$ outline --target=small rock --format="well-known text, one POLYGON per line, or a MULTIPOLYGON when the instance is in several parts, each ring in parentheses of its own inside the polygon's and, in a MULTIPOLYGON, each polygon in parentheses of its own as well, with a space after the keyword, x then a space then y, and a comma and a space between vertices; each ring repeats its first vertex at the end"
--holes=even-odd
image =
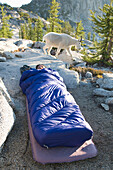
POLYGON ((6 50, 3 54, 3 56, 7 58, 7 59, 11 59, 15 58, 15 54, 7 51, 6 50))
POLYGON ((6 58, 4 57, 0 57, 0 62, 6 62, 6 58))
POLYGON ((35 45, 34 43, 33 48, 36 48, 43 49, 43 47, 45 44, 45 43, 38 41, 39 42, 35 42, 35 45))
POLYGON ((103 78, 98 79, 96 82, 96 84, 100 85, 98 86, 107 90, 113 90, 113 74, 107 73, 105 74, 103 74, 103 78))
POLYGON ((22 58, 23 56, 23 52, 15 52, 15 57, 22 58))
POLYGON ((107 104, 101 103, 101 106, 105 109, 103 110, 109 111, 109 106, 107 104))
POLYGON ((76 67, 86 67, 86 62, 82 62, 84 63, 77 64, 76 67))
POLYGON ((88 73, 87 71, 85 77, 88 78, 92 78, 93 76, 93 74, 92 73, 88 71, 88 73))
POLYGON ((93 91, 93 95, 106 97, 106 96, 110 97, 108 96, 113 96, 113 91, 106 90, 102 88, 98 88, 94 90, 93 91))
POLYGON ((0 38, 0 41, 6 41, 6 38, 0 38))
POLYGON ((80 86, 91 86, 91 83, 87 81, 80 81, 80 86))
POLYGON ((100 87, 103 81, 103 78, 99 78, 98 80, 97 78, 96 85, 98 85, 100 87))
POLYGON ((32 40, 28 40, 22 39, 23 40, 19 40, 14 43, 16 45, 20 48, 24 47, 25 48, 32 47, 33 43, 33 41, 32 40))
POLYGON ((107 98, 105 101, 105 103, 109 105, 109 104, 113 104, 113 97, 109 97, 111 98, 107 98))
POLYGON ((113 73, 103 73, 103 78, 106 79, 104 78, 109 78, 113 79, 113 73))
POLYGON ((96 63, 92 66, 94 67, 98 67, 98 64, 96 63))

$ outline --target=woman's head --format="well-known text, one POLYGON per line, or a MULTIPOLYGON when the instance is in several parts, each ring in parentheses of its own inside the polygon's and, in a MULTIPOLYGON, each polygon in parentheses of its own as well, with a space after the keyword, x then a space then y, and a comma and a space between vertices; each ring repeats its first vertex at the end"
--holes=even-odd
POLYGON ((42 64, 38 64, 37 66, 36 64, 36 69, 42 69, 46 67, 42 64))

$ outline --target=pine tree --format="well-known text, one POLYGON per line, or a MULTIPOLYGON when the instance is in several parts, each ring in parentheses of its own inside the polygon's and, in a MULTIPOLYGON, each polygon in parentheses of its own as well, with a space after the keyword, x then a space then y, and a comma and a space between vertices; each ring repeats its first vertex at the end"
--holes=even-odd
POLYGON ((85 38, 85 32, 83 31, 84 29, 81 19, 80 22, 76 22, 76 26, 77 24, 76 28, 75 37, 78 39, 80 39, 80 37, 85 38))
POLYGON ((28 18, 28 38, 29 40, 33 40, 33 30, 32 23, 30 18, 28 18))
POLYGON ((27 39, 29 39, 29 35, 27 34, 29 34, 28 23, 26 21, 24 25, 25 25, 26 38, 27 39))
POLYGON ((37 41, 37 25, 35 21, 35 25, 33 29, 34 34, 33 32, 33 38, 32 39, 33 41, 37 41))
POLYGON ((19 38, 22 38, 21 31, 21 27, 19 30, 19 38))
POLYGON ((2 38, 2 32, 0 28, 0 38, 2 38))
POLYGON ((23 25, 22 24, 20 26, 19 34, 20 36, 18 37, 23 39, 23 25))
POLYGON ((6 16, 6 11, 4 10, 4 6, 1 6, 2 20, 2 28, 0 30, 0 36, 6 38, 11 38, 13 34, 12 31, 11 29, 10 31, 10 25, 9 27, 8 21, 10 18, 10 16, 6 16))
POLYGON ((43 33, 43 24, 41 20, 39 19, 37 19, 37 21, 35 23, 34 29, 33 26, 32 21, 29 17, 28 22, 29 23, 24 22, 26 23, 20 25, 19 36, 20 38, 25 39, 29 39, 35 41, 42 41, 43 33))
POLYGON ((103 9, 99 8, 103 13, 103 15, 102 16, 98 15, 97 14, 97 18, 92 10, 91 13, 91 19, 93 22, 95 26, 93 28, 96 33, 100 36, 101 40, 97 43, 97 47, 95 47, 97 51, 96 54, 93 54, 95 58, 101 56, 100 61, 100 63, 106 64, 110 64, 111 63, 112 65, 112 60, 111 56, 113 49, 113 0, 111 0, 110 6, 109 4, 105 4, 103 7, 103 9))
POLYGON ((91 40, 91 32, 88 32, 87 37, 88 40, 91 40))
POLYGON ((62 23, 62 21, 57 17, 59 17, 58 13, 59 11, 58 10, 60 9, 58 1, 57 3, 56 0, 52 0, 50 7, 49 14, 49 18, 47 19, 50 23, 50 25, 47 29, 48 32, 61 32, 61 27, 60 23, 62 23))
POLYGON ((70 24, 69 21, 65 21, 63 24, 62 29, 62 33, 67 33, 65 34, 73 35, 71 34, 76 31, 75 30, 70 24))
POLYGON ((95 41, 95 37, 96 37, 95 33, 93 33, 93 40, 92 38, 93 42, 95 41))
POLYGON ((23 24, 23 39, 27 39, 26 30, 25 24, 23 24))
POLYGON ((38 18, 36 24, 35 22, 34 32, 34 36, 35 34, 34 39, 36 41, 42 41, 43 35, 43 26, 44 26, 41 20, 41 19, 38 18))

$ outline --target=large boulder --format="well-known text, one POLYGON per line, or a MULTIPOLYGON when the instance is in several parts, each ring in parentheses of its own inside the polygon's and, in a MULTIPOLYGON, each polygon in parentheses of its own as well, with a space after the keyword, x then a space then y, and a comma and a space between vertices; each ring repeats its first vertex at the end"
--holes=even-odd
POLYGON ((14 40, 12 39, 1 39, 0 42, 0 52, 2 55, 4 51, 12 52, 18 50, 18 47, 14 44, 14 40))
MULTIPOLYGON (((81 68, 86 67, 86 62, 82 62, 79 64, 75 65, 75 67, 83 67, 81 68)), ((76 64, 76 63, 75 62, 75 64, 76 64)), ((74 66, 73 65, 73 67, 74 67, 74 66)))
POLYGON ((1 76, 0 78, 0 93, 1 91, 4 97, 5 97, 7 101, 10 105, 10 106, 14 108, 14 104, 13 100, 9 94, 6 87, 5 86, 3 82, 1 76))
POLYGON ((83 57, 82 59, 83 54, 80 53, 75 51, 70 52, 72 53, 73 59, 75 64, 78 64, 83 63, 83 57))
POLYGON ((109 90, 113 90, 113 73, 105 73, 104 72, 103 77, 102 79, 98 79, 96 83, 98 85, 99 85, 100 88, 103 88, 109 90))
POLYGON ((15 119, 15 115, 12 108, 11 108, 6 99, 0 91, 0 153, 3 147, 3 145, 6 139, 14 124, 15 119))
POLYGON ((5 87, 3 81, 2 83, 2 79, 0 79, 0 153, 2 150, 3 146, 6 139, 14 124, 15 120, 15 118, 16 118, 12 108, 10 105, 12 105, 13 101, 12 103, 11 98, 7 91, 7 89, 5 87))
POLYGON ((64 68, 66 69, 57 69, 57 70, 59 73, 62 78, 63 76, 64 83, 66 84, 67 88, 76 88, 79 83, 80 79, 79 81, 79 76, 78 72, 71 70, 64 68))
POLYGON ((22 52, 15 52, 15 57, 22 58, 24 57, 24 53, 22 52))
MULTIPOLYGON (((73 60, 71 56, 70 57, 70 53, 69 55, 66 50, 63 50, 58 56, 57 58, 60 60, 61 60, 66 63, 73 64, 73 60)), ((56 53, 56 52, 55 51, 55 53, 56 53)))

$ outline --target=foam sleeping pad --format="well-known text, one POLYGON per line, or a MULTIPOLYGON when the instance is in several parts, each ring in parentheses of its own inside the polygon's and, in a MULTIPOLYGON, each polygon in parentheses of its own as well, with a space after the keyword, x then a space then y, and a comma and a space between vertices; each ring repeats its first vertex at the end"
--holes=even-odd
POLYGON ((86 121, 80 110, 80 109, 73 97, 67 90, 62 78, 55 70, 45 68, 41 70, 31 69, 27 71, 23 72, 23 73, 20 80, 20 86, 24 94, 26 95, 28 104, 28 108, 30 119, 31 126, 33 133, 34 136, 37 142, 43 147, 53 147, 60 146, 71 147, 80 146, 86 141, 92 138, 93 132, 92 128, 90 126, 86 121))

